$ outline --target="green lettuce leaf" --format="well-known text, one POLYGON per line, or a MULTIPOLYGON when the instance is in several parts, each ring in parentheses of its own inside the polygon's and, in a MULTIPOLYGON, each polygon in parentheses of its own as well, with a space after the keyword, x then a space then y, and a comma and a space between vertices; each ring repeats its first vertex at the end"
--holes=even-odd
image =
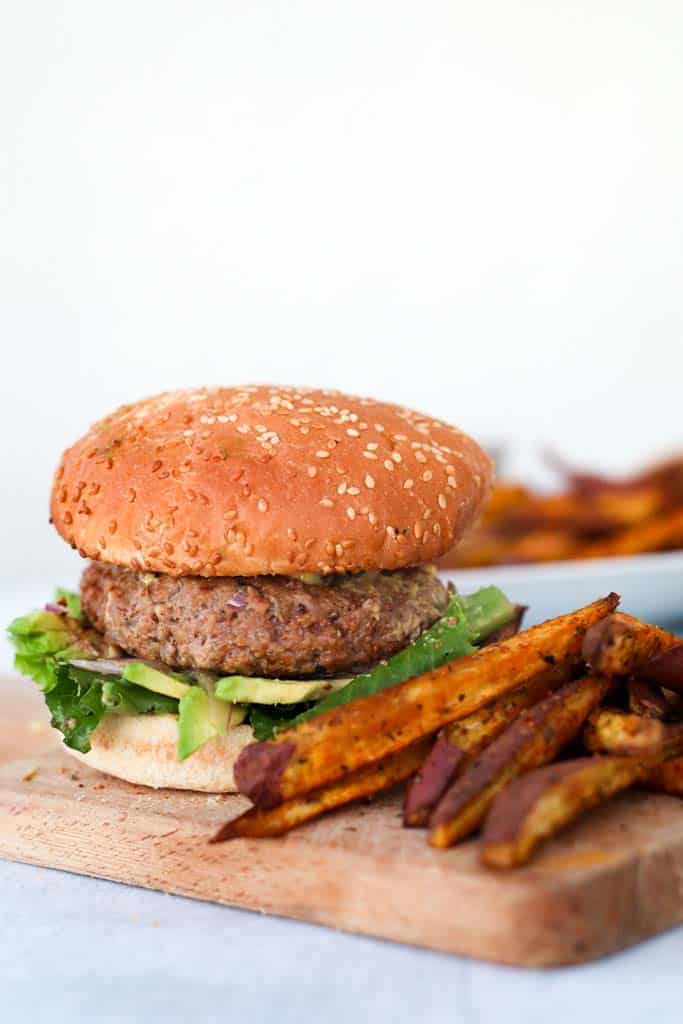
POLYGON ((81 672, 65 664, 58 664, 55 669, 56 683, 45 694, 45 699, 51 714, 52 725, 62 733, 66 745, 82 753, 86 753, 91 749, 90 738, 105 713, 105 709, 102 698, 102 686, 95 673, 81 672))
POLYGON ((178 699, 159 694, 121 680, 108 678, 102 685, 102 699, 107 713, 125 715, 150 714, 178 714, 178 699))
POLYGON ((83 753, 89 752, 91 736, 105 714, 178 713, 178 701, 108 675, 70 665, 68 659, 89 658, 88 653, 79 647, 79 638, 85 637, 78 596, 58 590, 57 597, 65 599, 68 613, 63 615, 48 611, 39 611, 14 619, 9 628, 10 638, 15 648, 15 666, 18 671, 34 680, 43 691, 51 715, 52 725, 63 734, 66 745, 83 753))
MULTIPOLYGON (((266 706, 251 704, 248 709, 248 719, 256 740, 266 740, 271 738, 284 728, 302 713, 302 705, 272 705, 266 706)), ((304 710, 308 710, 312 705, 304 705, 304 710)))

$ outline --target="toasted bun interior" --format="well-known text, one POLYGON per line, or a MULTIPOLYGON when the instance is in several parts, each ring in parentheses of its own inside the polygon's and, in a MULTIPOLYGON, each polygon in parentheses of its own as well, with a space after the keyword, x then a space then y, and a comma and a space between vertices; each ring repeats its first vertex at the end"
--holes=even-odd
POLYGON ((172 391, 122 408, 99 422, 65 453, 55 476, 50 513, 57 530, 82 556, 134 569, 176 575, 216 576, 348 572, 397 569, 435 560, 462 538, 489 493, 492 475, 491 460, 470 437, 450 425, 405 408, 330 391, 252 386, 172 391))
POLYGON ((233 767, 241 750, 254 739, 252 729, 247 725, 235 726, 223 738, 210 740, 184 761, 178 761, 176 755, 177 733, 177 718, 172 715, 155 715, 121 716, 112 715, 104 718, 92 735, 90 752, 84 755, 65 746, 66 751, 93 768, 129 782, 155 788, 184 789, 212 793, 237 793, 233 775, 233 767))

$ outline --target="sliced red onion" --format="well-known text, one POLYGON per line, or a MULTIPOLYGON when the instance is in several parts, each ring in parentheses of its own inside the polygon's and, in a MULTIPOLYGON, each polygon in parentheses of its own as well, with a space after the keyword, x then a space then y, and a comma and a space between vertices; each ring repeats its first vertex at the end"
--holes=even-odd
POLYGON ((44 607, 44 610, 57 614, 64 615, 68 615, 68 610, 65 605, 52 602, 47 602, 44 607))
POLYGON ((245 607, 248 601, 248 595, 246 590, 240 590, 228 599, 227 604, 229 607, 240 609, 245 607))
POLYGON ((131 658, 111 659, 102 659, 71 659, 67 662, 74 667, 90 671, 94 671, 106 675, 120 676, 127 665, 140 659, 131 658))

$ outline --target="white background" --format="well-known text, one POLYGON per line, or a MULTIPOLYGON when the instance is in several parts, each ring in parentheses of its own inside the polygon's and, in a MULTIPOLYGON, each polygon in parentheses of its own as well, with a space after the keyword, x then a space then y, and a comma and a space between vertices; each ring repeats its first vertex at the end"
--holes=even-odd
MULTIPOLYGON (((74 582, 80 563, 47 525, 47 492, 60 451, 95 418, 122 402, 177 385, 265 380, 330 385, 408 403, 459 423, 490 443, 508 442, 512 466, 531 473, 537 447, 552 444, 572 458, 619 471, 683 443, 680 411, 683 362, 683 6, 679 0, 412 0, 197 0, 0 0, 0 375, 2 619, 25 610, 56 582, 74 582)), ((0 983, 12 1021, 144 1020, 319 1020, 359 1020, 547 1021, 619 1021, 680 1020, 681 930, 604 964, 543 975, 490 967, 55 873, 3 865, 0 910, 13 939, 0 954, 0 983)))
POLYGON ((508 441, 520 466, 538 446, 552 443, 577 460, 620 469, 680 444, 683 251, 683 7, 675 0, 558 2, 253 2, 121 2, 6 0, 0 7, 0 328, 4 571, 15 576, 70 580, 79 565, 46 524, 46 497, 59 452, 97 416, 124 401, 176 385, 263 380, 325 384, 399 400, 452 419, 489 442, 508 441))

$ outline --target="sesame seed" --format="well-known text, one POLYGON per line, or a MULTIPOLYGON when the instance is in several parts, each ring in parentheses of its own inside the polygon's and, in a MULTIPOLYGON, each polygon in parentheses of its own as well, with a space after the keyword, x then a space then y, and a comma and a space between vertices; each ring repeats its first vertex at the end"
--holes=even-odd
POLYGON ((335 552, 338 558, 339 558, 343 557, 344 553, 344 548, 342 544, 338 543, 335 547, 335 552))
POLYGON ((266 500, 262 498, 257 503, 258 510, 262 512, 266 512, 268 508, 268 504, 266 500))
POLYGON ((369 489, 373 489, 375 487, 375 483, 374 479, 370 474, 366 474, 364 482, 369 489))
POLYGON ((317 458, 324 459, 328 458, 330 454, 329 451, 320 449, 322 450, 317 450, 315 454, 317 458))
POLYGON ((371 451, 367 451, 367 450, 362 453, 365 458, 372 460, 377 460, 377 456, 371 451))
POLYGON ((419 540, 423 533, 424 528, 421 521, 416 521, 413 529, 415 537, 419 540))
POLYGON ((393 539, 396 537, 396 531, 394 527, 389 525, 386 527, 386 531, 387 535, 393 539))
POLYGON ((359 437, 360 435, 359 431, 353 428, 347 428, 346 432, 348 436, 353 437, 359 437))
POLYGON ((402 459, 402 458, 399 452, 395 451, 391 452, 391 457, 395 463, 401 463, 402 459))
POLYGON ((432 472, 428 470, 424 472, 423 471, 422 477, 423 481, 427 482, 431 480, 432 478, 432 472))
POLYGON ((373 512, 369 512, 368 515, 368 520, 371 525, 375 525, 377 521, 377 517, 376 516, 373 512))
POLYGON ((403 488, 407 490, 411 489, 413 486, 414 482, 412 478, 407 478, 403 484, 403 488))
POLYGON ((403 434, 394 434, 393 436, 394 440, 402 442, 404 442, 408 440, 407 436, 403 434))
POLYGON ((326 497, 322 498, 319 504, 325 507, 333 507, 333 502, 330 498, 326 497))
POLYGON ((378 443, 374 442, 368 442, 366 446, 367 450, 374 451, 379 447, 378 443))
POLYGON ((354 508, 349 506, 346 511, 347 516, 350 520, 354 521, 356 514, 354 508))
POLYGON ((393 462, 389 459, 386 459, 383 464, 385 468, 389 471, 393 471, 394 466, 393 462))
POLYGON ((308 472, 309 477, 314 478, 317 474, 317 468, 313 466, 309 466, 307 469, 307 474, 308 472))
POLYGON ((439 493, 438 498, 438 502, 439 506, 443 509, 447 509, 447 499, 443 493, 439 493))
POLYGON ((437 523, 434 523, 432 527, 433 531, 436 536, 439 536, 441 532, 441 527, 440 523, 436 522, 437 523))
POLYGON ((424 463, 427 461, 426 457, 423 452, 419 451, 415 451, 415 456, 416 460, 422 463, 424 463))
POLYGON ((457 482, 455 477, 451 475, 450 477, 449 475, 447 482, 449 486, 454 488, 457 486, 457 482))
POLYGON ((342 481, 339 485, 337 489, 337 491, 338 495, 342 495, 346 492, 347 488, 347 485, 345 481, 342 481))
POLYGON ((360 494, 360 490, 358 487, 352 486, 347 488, 347 493, 350 495, 356 495, 360 494))
POLYGON ((383 433, 385 429, 383 425, 378 423, 374 423, 374 428, 378 433, 383 433))

